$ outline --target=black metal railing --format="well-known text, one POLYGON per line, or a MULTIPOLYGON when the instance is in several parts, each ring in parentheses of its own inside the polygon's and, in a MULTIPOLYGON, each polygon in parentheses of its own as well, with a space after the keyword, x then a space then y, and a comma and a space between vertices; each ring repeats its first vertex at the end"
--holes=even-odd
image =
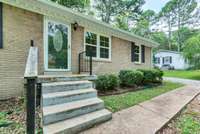
POLYGON ((36 92, 37 88, 38 70, 38 48, 36 47, 34 47, 34 43, 32 39, 31 41, 31 47, 30 47, 25 69, 24 78, 27 81, 26 86, 26 133, 29 134, 35 134, 35 120, 36 102, 36 92))
POLYGON ((92 75, 92 56, 90 55, 91 56, 86 55, 86 51, 82 51, 84 52, 79 53, 79 74, 82 73, 90 73, 88 74, 92 75))

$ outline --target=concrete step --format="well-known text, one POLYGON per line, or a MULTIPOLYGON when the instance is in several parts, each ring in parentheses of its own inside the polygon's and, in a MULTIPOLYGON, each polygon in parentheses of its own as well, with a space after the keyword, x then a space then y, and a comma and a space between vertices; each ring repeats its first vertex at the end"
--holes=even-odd
POLYGON ((92 82, 88 81, 69 81, 67 82, 60 82, 44 83, 42 85, 42 91, 43 95, 45 93, 50 93, 61 92, 73 90, 83 89, 92 88, 93 86, 92 82))
POLYGON ((43 130, 44 134, 56 134, 60 133, 69 134, 75 134, 82 131, 95 125, 106 121, 111 119, 112 118, 112 114, 108 110, 102 109, 104 110, 101 110, 90 113, 83 115, 70 119, 65 120, 55 123, 44 126, 43 125, 43 130))
POLYGON ((78 116, 88 113, 98 110, 99 110, 104 108, 104 104, 103 101, 97 98, 91 98, 89 99, 81 100, 68 103, 67 103, 56 105, 51 106, 43 107, 43 123, 44 125, 59 121, 67 119, 78 116))
POLYGON ((68 91, 63 92, 47 93, 42 95, 42 101, 43 99, 42 104, 44 106, 48 106, 58 104, 66 103, 70 102, 84 99, 97 97, 97 91, 95 89, 91 88, 87 89, 83 89, 68 91))
POLYGON ((40 75, 38 78, 38 82, 41 83, 57 82, 72 81, 77 81, 88 80, 92 81, 97 79, 97 76, 95 75, 91 75, 85 74, 83 75, 80 74, 76 75, 40 75))

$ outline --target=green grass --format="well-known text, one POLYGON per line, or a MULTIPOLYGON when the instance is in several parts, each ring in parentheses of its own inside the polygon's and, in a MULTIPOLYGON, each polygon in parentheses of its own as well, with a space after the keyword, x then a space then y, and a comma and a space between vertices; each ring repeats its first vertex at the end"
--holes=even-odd
POLYGON ((11 124, 12 122, 8 120, 7 121, 6 115, 7 117, 7 113, 3 112, 0 112, 0 127, 5 127, 11 124))
POLYGON ((193 117, 195 116, 189 115, 185 115, 183 116, 179 119, 178 126, 181 131, 181 134, 199 134, 200 130, 200 121, 195 118, 193 117))
POLYGON ((168 71, 164 71, 164 76, 167 77, 174 77, 188 79, 196 80, 200 80, 200 70, 170 70, 168 71))
POLYGON ((130 92, 118 95, 114 95, 101 97, 101 99, 103 99, 105 103, 106 108, 107 108, 113 112, 116 112, 122 109, 124 109, 135 105, 139 103, 150 99, 154 97, 159 95, 177 88, 183 86, 183 84, 178 83, 164 82, 163 85, 152 88, 145 88, 145 89, 133 92, 130 92))

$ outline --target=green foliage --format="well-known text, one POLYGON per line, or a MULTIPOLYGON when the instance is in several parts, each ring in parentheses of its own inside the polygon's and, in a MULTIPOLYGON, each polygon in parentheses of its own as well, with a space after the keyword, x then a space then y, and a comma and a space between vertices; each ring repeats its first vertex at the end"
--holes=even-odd
POLYGON ((118 86, 119 84, 119 80, 117 76, 113 74, 107 74, 103 75, 99 75, 96 81, 95 82, 97 90, 103 91, 112 90, 118 86))
POLYGON ((163 32, 155 32, 151 34, 151 39, 155 41, 161 45, 157 48, 160 49, 169 49, 168 46, 168 39, 167 35, 163 32))
POLYGON ((116 18, 116 22, 115 26, 118 28, 122 29, 123 30, 129 31, 129 27, 128 23, 127 16, 123 15, 118 15, 116 18))
POLYGON ((99 13, 100 18, 101 16, 102 21, 107 22, 105 23, 110 23, 112 17, 113 18, 115 19, 118 15, 127 15, 128 20, 129 19, 136 20, 141 12, 141 8, 144 3, 144 0, 95 0, 96 5, 95 6, 96 9, 99 13))
POLYGON ((157 83, 162 82, 163 71, 158 69, 148 69, 150 70, 146 69, 139 69, 137 70, 143 72, 144 77, 143 78, 143 84, 157 83))
POLYGON ((198 134, 200 131, 200 121, 195 119, 193 116, 190 115, 186 115, 181 118, 179 123, 178 126, 180 128, 181 132, 181 134, 198 134))
POLYGON ((178 39, 180 41, 182 45, 181 44, 180 49, 182 52, 185 43, 186 43, 187 40, 197 34, 197 31, 195 30, 190 29, 187 27, 182 27, 178 30, 174 31, 172 35, 173 35, 172 38, 172 44, 173 44, 177 46, 178 46, 178 41, 177 43, 178 39))
POLYGON ((6 118, 7 114, 8 113, 2 112, 0 112, 0 127, 5 127, 11 124, 12 122, 7 120, 6 118))
POLYGON ((189 63, 196 69, 199 69, 200 67, 200 61, 199 63, 200 59, 200 34, 195 36, 194 36, 190 38, 187 40, 183 49, 183 53, 185 58, 188 59, 189 63))
POLYGON ((133 106, 150 99, 159 95, 175 89, 184 85, 177 83, 165 82, 161 85, 163 86, 159 86, 151 88, 145 88, 144 90, 140 90, 135 92, 130 92, 118 95, 114 95, 102 97, 100 98, 104 100, 104 101, 106 108, 110 109, 112 112, 116 112, 122 109, 124 109, 133 106))
POLYGON ((200 70, 171 70, 169 71, 164 71, 164 76, 167 77, 174 77, 188 79, 196 80, 200 80, 200 70))
POLYGON ((137 22, 136 27, 132 29, 133 32, 138 35, 143 37, 150 38, 150 25, 149 21, 145 19, 141 19, 141 20, 137 22))
POLYGON ((181 50, 183 43, 182 41, 186 38, 183 37, 183 33, 182 35, 181 30, 182 32, 181 28, 182 28, 188 24, 195 23, 191 18, 193 12, 197 6, 197 4, 196 0, 170 0, 170 1, 166 3, 166 4, 162 9, 159 14, 159 16, 161 20, 165 19, 167 23, 168 29, 168 41, 169 49, 171 49, 172 41, 172 30, 174 27, 178 28, 176 36, 176 38, 173 43, 177 45, 178 51, 182 51, 181 50))
POLYGON ((119 77, 121 85, 126 86, 132 86, 141 84, 141 83, 143 79, 143 73, 139 71, 129 70, 121 70, 119 74, 119 77))
POLYGON ((50 1, 56 2, 60 4, 69 8, 71 8, 77 10, 81 12, 83 12, 84 8, 88 7, 90 4, 90 0, 52 0, 50 1))
POLYGON ((156 13, 152 10, 147 10, 143 12, 140 17, 136 24, 136 26, 132 29, 132 33, 133 32, 138 35, 148 38, 152 37, 151 36, 151 32, 150 27, 154 22, 156 19, 156 13))

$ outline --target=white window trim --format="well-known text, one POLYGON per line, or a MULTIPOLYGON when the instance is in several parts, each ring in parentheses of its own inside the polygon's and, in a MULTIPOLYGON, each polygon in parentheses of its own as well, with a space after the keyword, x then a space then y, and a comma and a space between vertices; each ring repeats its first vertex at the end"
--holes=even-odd
POLYGON ((55 71, 60 72, 67 71, 71 71, 71 25, 67 23, 62 22, 58 20, 53 19, 46 17, 44 17, 43 20, 44 24, 43 22, 43 27, 44 33, 43 31, 44 47, 44 70, 47 71, 55 71), (62 24, 68 27, 68 60, 67 58, 68 62, 68 69, 49 69, 48 66, 48 35, 47 37, 48 33, 48 22, 53 22, 57 24, 62 24))
POLYGON ((112 48, 111 44, 112 46, 111 40, 111 36, 106 35, 98 33, 88 30, 84 30, 84 51, 86 51, 86 45, 92 46, 96 46, 91 44, 86 43, 85 36, 86 38, 86 33, 89 32, 93 33, 97 35, 97 46, 96 44, 97 51, 96 49, 97 53, 95 54, 97 54, 95 58, 94 56, 92 59, 98 61, 110 61, 113 59, 111 58, 112 54, 111 55, 112 51, 111 48, 112 48), (109 38, 109 47, 106 47, 100 46, 100 36, 103 36, 109 38), (105 48, 109 49, 109 58, 100 58, 100 48, 105 48))
MULTIPOLYGON (((141 49, 141 45, 136 44, 134 45, 139 47, 139 54, 138 52, 139 57, 139 61, 134 61, 135 64, 141 64, 141 53, 142 55, 141 49)), ((135 54, 135 53, 134 52, 134 54, 135 54)))

